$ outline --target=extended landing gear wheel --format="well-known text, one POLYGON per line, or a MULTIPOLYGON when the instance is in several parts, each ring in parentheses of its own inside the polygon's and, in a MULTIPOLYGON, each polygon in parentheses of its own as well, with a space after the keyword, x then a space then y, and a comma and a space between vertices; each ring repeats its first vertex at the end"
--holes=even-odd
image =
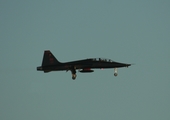
POLYGON ((117 76, 119 74, 115 73, 114 72, 114 76, 117 76))
POLYGON ((114 68, 114 76, 117 76, 118 74, 117 68, 114 68))
POLYGON ((72 79, 75 80, 77 75, 76 74, 72 74, 72 79))
POLYGON ((76 74, 76 67, 73 66, 71 69, 72 77, 73 80, 75 80, 77 75, 76 74))

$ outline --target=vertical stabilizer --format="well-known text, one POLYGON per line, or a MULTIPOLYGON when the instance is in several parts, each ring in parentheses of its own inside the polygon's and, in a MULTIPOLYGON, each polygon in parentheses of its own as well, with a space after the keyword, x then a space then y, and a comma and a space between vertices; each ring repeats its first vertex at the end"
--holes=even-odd
POLYGON ((42 66, 46 66, 53 65, 60 64, 60 63, 49 50, 45 50, 47 51, 44 51, 43 61, 42 62, 42 66))

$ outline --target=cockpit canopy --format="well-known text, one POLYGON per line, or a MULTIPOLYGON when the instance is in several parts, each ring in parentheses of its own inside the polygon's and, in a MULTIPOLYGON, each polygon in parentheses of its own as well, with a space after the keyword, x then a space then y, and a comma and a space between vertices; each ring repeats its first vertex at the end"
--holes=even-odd
POLYGON ((110 62, 115 62, 113 60, 104 58, 92 58, 93 61, 97 61, 110 62))

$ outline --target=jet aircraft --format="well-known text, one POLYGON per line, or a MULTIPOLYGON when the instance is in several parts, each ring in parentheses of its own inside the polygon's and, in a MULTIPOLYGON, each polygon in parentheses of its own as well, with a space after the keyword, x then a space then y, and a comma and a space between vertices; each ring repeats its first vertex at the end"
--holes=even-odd
POLYGON ((45 50, 47 51, 44 51, 44 57, 43 55, 42 65, 38 67, 37 66, 37 71, 44 71, 44 73, 47 73, 53 71, 68 71, 70 70, 72 74, 72 79, 75 80, 77 75, 76 74, 76 70, 79 70, 79 72, 84 73, 90 73, 95 71, 91 69, 97 69, 110 68, 114 68, 114 76, 116 76, 118 75, 117 68, 123 67, 127 67, 132 65, 130 64, 115 62, 109 59, 96 58, 92 58, 80 60, 68 62, 63 63, 59 62, 49 50, 45 50))

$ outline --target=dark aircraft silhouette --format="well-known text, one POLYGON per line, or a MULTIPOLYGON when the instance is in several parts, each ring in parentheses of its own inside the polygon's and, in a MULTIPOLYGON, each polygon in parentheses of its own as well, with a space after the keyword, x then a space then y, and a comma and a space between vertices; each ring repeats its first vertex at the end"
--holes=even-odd
POLYGON ((62 63, 57 60, 52 53, 48 50, 43 52, 45 53, 44 54, 42 64, 41 66, 37 67, 37 71, 44 71, 44 73, 47 73, 53 71, 61 71, 65 70, 68 71, 70 70, 72 74, 72 78, 73 80, 76 79, 76 71, 78 68, 79 72, 85 73, 89 73, 95 71, 90 69, 97 69, 110 68, 114 68, 114 76, 116 76, 118 75, 117 70, 117 68, 123 67, 127 67, 132 65, 130 64, 128 64, 115 62, 109 59, 93 58, 81 60, 69 62, 62 63))

